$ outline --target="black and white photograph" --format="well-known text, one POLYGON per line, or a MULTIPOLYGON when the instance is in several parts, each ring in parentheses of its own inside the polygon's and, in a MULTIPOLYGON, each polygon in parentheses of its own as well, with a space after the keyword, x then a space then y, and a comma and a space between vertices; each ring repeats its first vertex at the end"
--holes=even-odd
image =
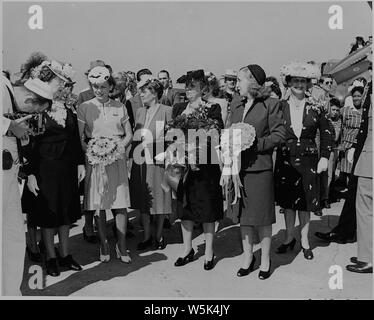
POLYGON ((158 300, 158 305, 148 303, 142 315, 164 315, 170 318, 197 315, 230 316, 230 300, 373 300, 373 268, 372 49, 373 17, 371 1, 92 1, 48 1, 1 1, 2 27, 2 134, 1 297, 7 299, 95 299, 158 300), (222 301, 179 308, 162 307, 162 300, 184 301, 189 299, 222 301))

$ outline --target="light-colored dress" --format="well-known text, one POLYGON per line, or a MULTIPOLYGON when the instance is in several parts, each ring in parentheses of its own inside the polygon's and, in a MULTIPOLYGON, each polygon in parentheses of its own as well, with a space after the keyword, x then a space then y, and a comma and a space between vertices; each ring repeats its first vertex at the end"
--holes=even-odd
MULTIPOLYGON (((86 171, 84 201, 84 210, 93 210, 120 209, 130 207, 130 198, 126 157, 124 154, 124 158, 116 161, 109 165, 105 166, 105 170, 107 178, 105 185, 104 192, 100 193, 98 183, 98 179, 103 177, 98 177, 92 165, 86 164, 86 171)), ((125 132, 124 125, 129 119, 125 106, 121 103, 111 99, 106 103, 102 104, 95 98, 80 105, 77 110, 78 121, 84 124, 83 134, 87 142, 94 137, 103 137, 124 136, 125 132)))
MULTIPOLYGON (((135 150, 133 154, 133 163, 131 171, 130 186, 131 204, 131 208, 138 209, 141 213, 145 213, 153 215, 160 214, 172 214, 172 200, 171 191, 166 191, 161 187, 164 177, 165 170, 163 164, 156 164, 154 159, 154 164, 148 163, 140 164, 135 150)), ((142 135, 145 128, 151 134, 147 146, 152 159, 160 152, 164 151, 162 147, 164 136, 164 125, 171 120, 172 108, 165 105, 160 104, 150 108, 138 108, 136 116, 136 128, 133 141, 134 150, 139 146, 141 138, 138 134, 142 135)))

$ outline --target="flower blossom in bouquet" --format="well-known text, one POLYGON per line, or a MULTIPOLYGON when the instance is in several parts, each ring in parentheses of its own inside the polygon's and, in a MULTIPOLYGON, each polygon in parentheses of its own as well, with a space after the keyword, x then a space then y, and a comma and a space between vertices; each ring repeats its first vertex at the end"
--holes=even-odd
POLYGON ((109 165, 120 159, 124 157, 125 150, 124 146, 120 137, 93 137, 89 142, 87 148, 87 155, 88 163, 92 165, 105 165, 103 166, 109 165))
POLYGON ((251 125, 247 123, 240 122, 234 124, 229 128, 223 131, 221 137, 221 141, 220 145, 221 149, 221 159, 224 164, 230 165, 233 161, 233 159, 237 158, 241 152, 245 150, 250 148, 253 144, 256 136, 255 128, 251 125))

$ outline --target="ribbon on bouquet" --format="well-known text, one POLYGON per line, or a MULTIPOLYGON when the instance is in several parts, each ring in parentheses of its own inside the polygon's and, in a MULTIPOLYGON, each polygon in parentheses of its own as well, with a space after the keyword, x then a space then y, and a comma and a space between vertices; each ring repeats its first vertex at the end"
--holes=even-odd
POLYGON ((108 187, 108 177, 105 169, 105 165, 103 164, 96 164, 92 166, 91 183, 93 187, 94 192, 93 201, 95 207, 96 205, 99 209, 100 208, 101 204, 101 199, 108 187))
POLYGON ((221 178, 220 179, 220 184, 224 191, 225 196, 228 197, 230 191, 231 183, 233 187, 233 195, 234 201, 230 204, 232 205, 236 204, 239 198, 241 198, 241 189, 243 186, 241 182, 240 177, 241 158, 240 154, 233 157, 232 161, 228 163, 223 162, 221 178))
MULTIPOLYGON (((185 183, 189 173, 191 169, 186 163, 184 148, 182 153, 178 149, 178 145, 174 144, 172 148, 169 147, 167 151, 156 156, 155 159, 158 161, 164 161, 165 165, 165 170, 162 182, 161 183, 161 188, 166 192, 172 191, 172 196, 175 200, 177 197, 177 192, 178 186, 181 180, 185 183)), ((183 194, 183 207, 187 206, 187 197, 185 191, 183 194)))

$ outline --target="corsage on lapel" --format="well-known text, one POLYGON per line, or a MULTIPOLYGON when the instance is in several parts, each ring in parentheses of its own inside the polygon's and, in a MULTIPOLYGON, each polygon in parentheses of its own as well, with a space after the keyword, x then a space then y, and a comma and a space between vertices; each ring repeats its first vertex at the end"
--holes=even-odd
POLYGON ((306 97, 306 114, 310 113, 309 112, 309 110, 313 110, 318 113, 316 114, 321 114, 322 110, 324 110, 326 106, 325 102, 322 101, 315 98, 310 95, 306 97))

